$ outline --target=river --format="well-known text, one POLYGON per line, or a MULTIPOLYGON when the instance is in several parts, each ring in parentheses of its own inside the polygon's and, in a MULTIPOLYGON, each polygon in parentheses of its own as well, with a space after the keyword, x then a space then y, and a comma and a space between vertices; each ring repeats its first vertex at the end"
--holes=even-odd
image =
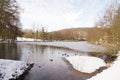
POLYGON ((21 42, 21 43, 8 44, 4 43, 0 43, 0 58, 2 59, 6 59, 19 60, 24 61, 29 63, 33 63, 35 64, 34 66, 25 78, 24 80, 85 80, 91 76, 90 74, 87 74, 79 72, 73 69, 71 65, 65 60, 65 57, 76 55, 88 55, 87 53, 83 53, 76 51, 68 49, 55 47, 46 46, 42 46, 33 44, 26 44, 21 42))

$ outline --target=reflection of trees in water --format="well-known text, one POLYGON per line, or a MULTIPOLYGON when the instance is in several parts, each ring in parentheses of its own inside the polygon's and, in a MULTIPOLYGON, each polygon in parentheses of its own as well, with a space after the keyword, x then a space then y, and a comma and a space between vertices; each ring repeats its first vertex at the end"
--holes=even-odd
POLYGON ((44 54, 45 52, 45 50, 46 46, 42 45, 35 45, 36 52, 41 52, 39 53, 44 54))
POLYGON ((17 44, 13 43, 0 43, 0 59, 15 59, 16 61, 17 57, 17 44))
POLYGON ((44 54, 46 46, 42 45, 33 45, 35 44, 29 46, 33 54, 34 53, 39 53, 44 54))

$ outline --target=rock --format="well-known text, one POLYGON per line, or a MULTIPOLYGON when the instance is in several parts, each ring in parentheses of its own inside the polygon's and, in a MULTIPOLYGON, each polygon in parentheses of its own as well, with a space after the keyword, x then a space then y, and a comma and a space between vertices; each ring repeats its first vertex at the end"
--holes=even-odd
POLYGON ((32 64, 27 64, 30 66, 22 73, 24 74, 20 75, 17 79, 9 79, 12 80, 24 80, 24 78, 28 73, 34 65, 34 63, 30 63, 32 64))

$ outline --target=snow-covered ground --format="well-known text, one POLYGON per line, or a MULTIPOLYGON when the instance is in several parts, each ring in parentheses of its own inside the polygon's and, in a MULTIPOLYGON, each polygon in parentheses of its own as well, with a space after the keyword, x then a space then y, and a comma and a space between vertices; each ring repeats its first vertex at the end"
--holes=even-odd
POLYGON ((70 57, 66 57, 66 61, 67 59, 70 63, 71 65, 72 63, 73 68, 74 68, 79 71, 87 73, 91 73, 95 71, 101 67, 106 66, 106 62, 105 64, 104 60, 101 59, 96 57, 82 56, 72 56, 70 57))
POLYGON ((30 38, 18 37, 17 36, 17 41, 29 41, 27 42, 32 41, 43 41, 40 39, 36 39, 30 38))
POLYGON ((26 64, 28 63, 22 62, 24 61, 20 61, 8 60, 0 59, 0 80, 7 80, 12 79, 12 80, 17 78, 21 75, 22 75, 25 70, 30 66, 26 64))
POLYGON ((119 51, 118 56, 116 60, 113 64, 114 65, 110 65, 112 66, 102 72, 97 74, 97 75, 92 77, 92 78, 86 80, 120 80, 120 53, 119 51))

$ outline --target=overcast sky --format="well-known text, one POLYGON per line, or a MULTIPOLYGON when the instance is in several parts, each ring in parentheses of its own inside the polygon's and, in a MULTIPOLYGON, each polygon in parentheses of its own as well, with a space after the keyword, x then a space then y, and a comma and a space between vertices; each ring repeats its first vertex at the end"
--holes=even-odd
POLYGON ((94 26, 95 21, 99 18, 98 17, 103 11, 113 0, 17 0, 19 4, 19 5, 22 9, 21 13, 20 14, 20 18, 22 25, 24 29, 27 28, 33 29, 34 28, 39 28, 43 26, 44 27, 49 31, 52 31, 67 28, 84 27, 90 27, 94 26))

